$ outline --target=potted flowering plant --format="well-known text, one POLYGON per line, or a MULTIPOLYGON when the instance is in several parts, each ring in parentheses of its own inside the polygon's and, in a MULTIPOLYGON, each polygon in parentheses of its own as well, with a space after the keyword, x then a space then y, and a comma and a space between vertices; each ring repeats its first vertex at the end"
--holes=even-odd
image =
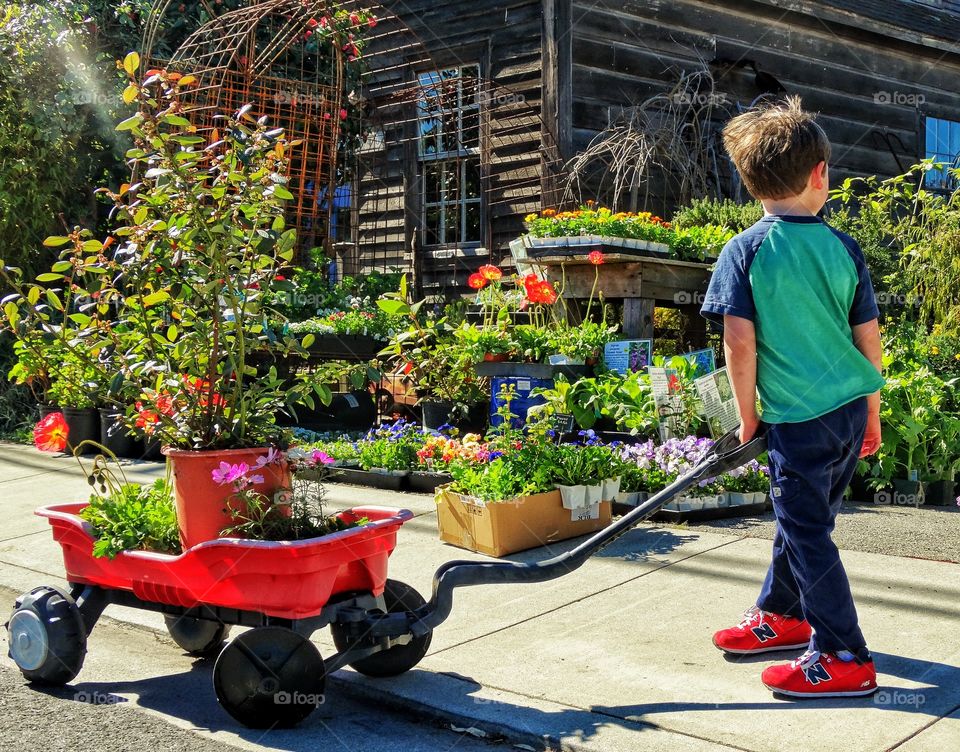
MULTIPOLYGON (((281 380, 274 365, 254 367, 255 355, 261 363, 304 354, 311 338, 268 337, 263 324, 269 317, 264 295, 274 289, 281 267, 293 258, 296 238, 284 223, 285 202, 293 197, 285 187, 286 147, 282 133, 251 117, 249 105, 227 119, 210 143, 191 126, 182 96, 198 79, 154 70, 138 81, 139 58, 133 53, 123 63, 130 80, 124 99, 140 104, 138 112, 117 127, 135 138, 127 157, 141 182, 104 193, 115 203, 118 226, 104 243, 82 230, 47 239, 46 245, 63 249, 59 260, 33 284, 23 284, 16 270, 6 268, 2 274, 18 296, 3 308, 9 326, 17 333, 40 330, 55 333, 63 347, 105 377, 107 402, 127 407, 127 424, 162 442, 171 461, 184 546, 216 537, 229 520, 223 512, 225 490, 210 480, 210 471, 222 462, 251 463, 268 448, 285 442, 274 416, 296 404, 312 404, 315 397, 329 402, 329 390, 302 377, 281 380)), ((268 495, 286 482, 286 475, 279 464, 264 473, 264 485, 256 490, 268 495)))

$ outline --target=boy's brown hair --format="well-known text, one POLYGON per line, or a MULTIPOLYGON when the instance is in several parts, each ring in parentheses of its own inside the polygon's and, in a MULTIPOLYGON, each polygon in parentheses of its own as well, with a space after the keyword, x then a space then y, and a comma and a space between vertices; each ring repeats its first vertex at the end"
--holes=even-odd
POLYGON ((811 171, 820 161, 829 162, 831 150, 829 141, 824 131, 815 121, 815 116, 803 110, 799 96, 791 96, 784 101, 756 107, 732 119, 723 130, 724 145, 750 194, 758 199, 783 199, 803 193, 811 171))

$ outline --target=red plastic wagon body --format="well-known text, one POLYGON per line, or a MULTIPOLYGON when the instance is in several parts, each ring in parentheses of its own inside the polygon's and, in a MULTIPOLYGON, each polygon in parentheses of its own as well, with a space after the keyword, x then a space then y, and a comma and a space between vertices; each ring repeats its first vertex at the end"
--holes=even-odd
POLYGON ((55 540, 62 546, 67 580, 72 583, 129 591, 142 600, 188 608, 203 605, 259 612, 273 617, 300 619, 316 616, 334 595, 351 592, 382 593, 387 579, 388 558, 395 548, 399 527, 414 516, 410 511, 371 506, 357 507, 338 515, 348 523, 366 517, 370 523, 315 539, 290 542, 277 542, 224 538, 201 543, 176 556, 142 551, 123 551, 113 559, 93 557, 94 540, 89 523, 77 515, 85 503, 48 506, 36 510, 38 515, 49 519, 55 540))

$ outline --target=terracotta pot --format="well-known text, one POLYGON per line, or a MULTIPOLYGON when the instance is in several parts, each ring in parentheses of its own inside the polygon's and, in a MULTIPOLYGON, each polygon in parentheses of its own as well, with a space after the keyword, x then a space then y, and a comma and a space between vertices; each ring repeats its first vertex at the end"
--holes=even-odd
MULTIPOLYGON (((220 537, 223 530, 236 524, 229 511, 227 505, 234 493, 232 485, 219 485, 212 478, 212 473, 223 461, 232 464, 245 463, 252 468, 258 458, 266 454, 268 450, 264 448, 194 451, 165 447, 163 451, 171 463, 178 524, 184 550, 202 542, 220 537)), ((264 476, 264 482, 250 487, 255 491, 262 494, 272 501, 275 492, 283 488, 290 488, 291 481, 289 468, 285 462, 261 468, 257 473, 264 476)))

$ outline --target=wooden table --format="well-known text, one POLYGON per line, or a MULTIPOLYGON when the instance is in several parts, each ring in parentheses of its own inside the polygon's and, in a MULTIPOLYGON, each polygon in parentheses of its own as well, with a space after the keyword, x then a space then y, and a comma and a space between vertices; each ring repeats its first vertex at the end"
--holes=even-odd
POLYGON ((623 334, 631 338, 649 339, 654 337, 653 312, 655 306, 677 308, 688 315, 690 323, 688 337, 704 345, 706 336, 706 323, 699 313, 709 281, 711 264, 690 262, 620 253, 604 253, 604 264, 595 266, 588 261, 585 255, 545 256, 524 259, 523 263, 540 268, 545 277, 556 286, 564 285, 563 293, 565 298, 575 300, 588 300, 594 285, 597 268, 599 272, 596 291, 603 294, 604 301, 622 301, 624 306, 623 334))

